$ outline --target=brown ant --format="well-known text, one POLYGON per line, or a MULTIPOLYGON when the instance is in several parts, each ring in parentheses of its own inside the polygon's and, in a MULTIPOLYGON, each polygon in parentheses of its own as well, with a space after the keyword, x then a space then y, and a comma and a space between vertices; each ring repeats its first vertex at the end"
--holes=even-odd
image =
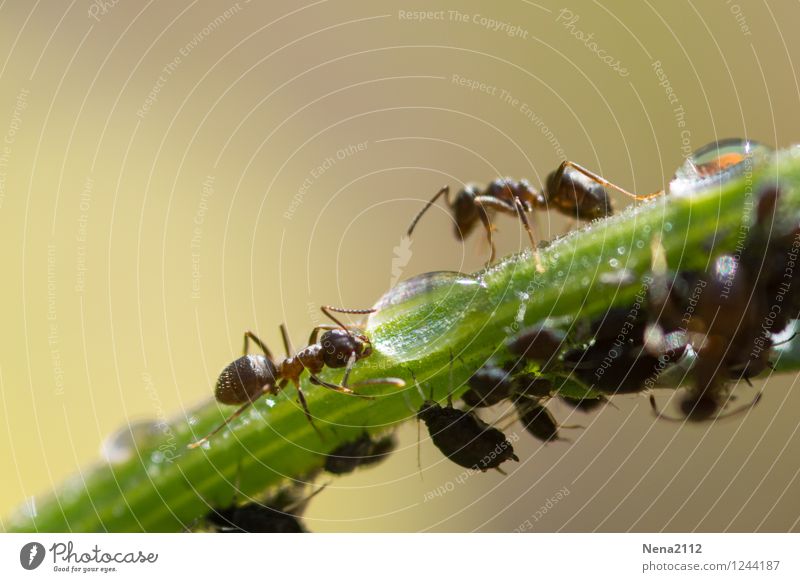
MULTIPOLYGON (((300 403, 309 422, 319 432, 312 419, 299 378, 307 369, 311 383, 342 393, 369 399, 373 397, 355 393, 348 385, 348 379, 354 363, 372 354, 371 341, 362 333, 354 333, 331 313, 366 314, 374 310, 352 310, 323 306, 320 310, 335 323, 319 325, 312 330, 307 347, 295 353, 291 345, 286 328, 282 323, 280 327, 287 358, 277 361, 263 341, 250 331, 244 333, 243 356, 228 365, 220 374, 215 389, 216 400, 221 404, 242 405, 219 426, 204 437, 188 446, 192 449, 202 445, 240 415, 262 396, 269 394, 275 395, 284 389, 290 381, 295 385, 300 403), (326 366, 330 368, 346 368, 341 384, 335 384, 324 381, 317 376, 326 366), (262 350, 263 355, 248 354, 251 339, 262 350), (320 330, 326 331, 319 337, 320 330)), ((395 378, 383 378, 359 382, 354 386, 375 385, 390 385, 401 387, 406 384, 403 380, 395 378)))
POLYGON ((485 229, 491 252, 488 264, 494 262, 496 251, 493 239, 494 226, 491 221, 492 215, 496 212, 517 216, 525 228, 529 237, 538 271, 543 272, 533 227, 527 217, 527 213, 537 210, 545 211, 553 209, 567 216, 585 220, 592 220, 613 215, 613 207, 604 187, 611 188, 640 201, 662 194, 638 195, 629 192, 609 182, 600 176, 571 161, 563 161, 558 168, 547 176, 544 189, 540 192, 533 188, 527 180, 516 181, 510 178, 495 179, 483 190, 474 185, 468 185, 461 189, 451 202, 449 185, 442 187, 426 204, 413 220, 407 232, 409 237, 425 212, 443 195, 455 222, 455 237, 462 241, 480 221, 485 229))

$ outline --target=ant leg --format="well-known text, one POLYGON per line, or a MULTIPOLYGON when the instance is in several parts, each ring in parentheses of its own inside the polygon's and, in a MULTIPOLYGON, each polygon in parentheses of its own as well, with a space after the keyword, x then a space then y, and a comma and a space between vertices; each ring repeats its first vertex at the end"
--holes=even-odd
POLYGON ((291 358, 295 353, 286 327, 284 324, 280 324, 280 329, 284 345, 286 351, 287 357, 291 358))
POLYGON ((538 237, 535 233, 531 224, 529 221, 524 209, 522 202, 517 196, 514 199, 519 218, 527 232, 530 242, 535 265, 537 271, 543 273, 545 270, 542 264, 537 242, 538 237))
POLYGON ((237 418, 251 406, 255 403, 256 400, 265 394, 269 393, 270 389, 265 389, 254 398, 241 406, 233 413, 221 424, 201 439, 186 446, 190 449, 193 449, 201 446, 207 442, 215 435, 228 425, 231 422, 237 418))
POLYGON ((568 167, 582 174, 597 183, 603 186, 611 189, 637 200, 645 200, 654 198, 662 195, 666 192, 663 189, 653 193, 641 195, 632 193, 610 182, 601 176, 587 169, 572 161, 566 160, 562 162, 557 171, 563 174, 564 169, 568 167))
MULTIPOLYGON (((299 381, 294 381, 299 401, 306 417, 309 423, 322 440, 323 436, 319 429, 314 422, 308 406, 306 398, 299 381)), ((283 384, 285 387, 285 380, 283 384)))
POLYGON ((407 231, 407 236, 411 236, 415 227, 421 218, 425 213, 436 201, 440 197, 444 194, 448 208, 450 205, 449 186, 444 186, 431 198, 424 207, 413 220, 407 231))
POLYGON ((493 227, 483 203, 477 197, 474 199, 477 207, 479 216, 482 223, 487 234, 487 238, 490 248, 490 257, 486 265, 488 267, 494 262, 496 255, 496 249, 493 238, 493 227))
POLYGON ((475 199, 476 203, 507 214, 516 215, 519 219, 526 231, 529 239, 537 271, 544 272, 538 248, 538 237, 531 223, 528 219, 523 202, 518 196, 514 196, 514 201, 513 205, 507 202, 488 196, 477 196, 475 199))
POLYGON ((262 350, 269 360, 274 361, 272 354, 264 342, 251 331, 246 331, 244 334, 244 338, 243 355, 247 355, 249 352, 249 341, 253 340, 252 341, 262 350))

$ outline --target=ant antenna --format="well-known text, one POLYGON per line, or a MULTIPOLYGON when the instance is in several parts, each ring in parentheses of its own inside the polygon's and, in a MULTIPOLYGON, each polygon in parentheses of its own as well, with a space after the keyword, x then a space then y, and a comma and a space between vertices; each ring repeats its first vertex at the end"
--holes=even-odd
POLYGON ((444 194, 448 206, 450 206, 449 195, 449 185, 445 185, 429 200, 423 208, 412 221, 407 231, 407 236, 411 236, 417 224, 421 218, 434 203, 444 194))
POLYGON ((338 325, 344 330, 350 333, 349 326, 344 324, 330 312, 349 314, 357 314, 361 315, 374 313, 377 310, 373 308, 367 309, 353 309, 341 308, 328 305, 324 305, 319 308, 324 314, 338 325))

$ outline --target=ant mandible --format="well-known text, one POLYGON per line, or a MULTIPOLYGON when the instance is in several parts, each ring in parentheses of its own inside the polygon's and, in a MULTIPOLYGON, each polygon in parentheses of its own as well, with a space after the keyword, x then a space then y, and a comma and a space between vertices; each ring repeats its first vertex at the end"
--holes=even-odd
MULTIPOLYGON (((295 385, 300 403, 309 422, 319 432, 312 419, 300 381, 301 374, 308 369, 311 383, 342 393, 369 399, 373 397, 354 392, 347 384, 354 363, 372 354, 371 341, 362 333, 356 334, 349 330, 355 326, 345 326, 331 312, 354 314, 366 314, 374 311, 345 309, 323 306, 320 310, 337 325, 324 324, 316 326, 312 331, 307 346, 298 352, 294 352, 285 326, 281 324, 280 328, 287 357, 277 362, 265 343, 251 331, 245 332, 243 356, 231 363, 221 372, 215 387, 215 398, 221 404, 242 405, 220 425, 203 438, 190 444, 189 448, 199 447, 239 416, 257 400, 266 394, 277 395, 290 381, 295 385), (317 376, 326 366, 330 368, 346 368, 341 384, 335 384, 324 381, 317 376), (262 350, 263 355, 248 353, 251 340, 262 350), (317 342, 320 330, 325 331, 317 342)), ((396 377, 360 381, 353 386, 381 385, 404 386, 406 382, 396 377)))

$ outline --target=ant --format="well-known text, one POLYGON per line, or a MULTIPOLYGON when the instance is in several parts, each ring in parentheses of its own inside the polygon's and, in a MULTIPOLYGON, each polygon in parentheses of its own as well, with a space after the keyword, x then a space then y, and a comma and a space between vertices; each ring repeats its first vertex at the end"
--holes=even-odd
POLYGON ((397 446, 396 436, 392 433, 374 440, 365 431, 359 438, 343 444, 327 455, 324 466, 324 470, 333 474, 340 475, 352 472, 360 466, 367 466, 377 464, 384 460, 397 446))
POLYGON ((431 388, 430 398, 424 400, 417 413, 417 418, 425 423, 434 444, 445 456, 460 466, 485 472, 489 469, 496 469, 501 472, 499 465, 508 460, 520 461, 514 453, 512 445, 501 431, 485 423, 474 412, 458 410, 452 406, 452 392, 448 394, 447 405, 443 407, 434 401, 431 388))
POLYGON ((630 193, 576 163, 567 160, 562 162, 558 168, 547 176, 545 186, 541 192, 533 188, 527 180, 516 181, 510 178, 495 179, 483 190, 471 184, 459 190, 454 199, 450 201, 450 186, 444 186, 431 198, 413 220, 407 232, 410 237, 419 220, 440 197, 444 196, 455 222, 454 232, 457 239, 463 240, 480 220, 486 232, 491 251, 487 265, 495 262, 496 252, 493 237, 494 226, 490 218, 496 212, 517 216, 525 228, 531 243, 537 270, 543 271, 538 251, 536 235, 527 215, 535 210, 547 211, 552 208, 564 215, 584 220, 592 220, 613 215, 613 207, 604 187, 609 187, 636 199, 648 199, 661 193, 642 196, 630 193))
MULTIPOLYGON (((250 331, 245 332, 243 356, 228 365, 220 374, 215 389, 216 400, 221 404, 242 405, 219 426, 204 437, 188 446, 194 448, 201 446, 241 414, 262 396, 279 394, 290 381, 295 385, 300 403, 309 422, 319 432, 312 419, 300 381, 301 374, 307 370, 312 384, 319 385, 341 393, 368 399, 373 397, 354 392, 347 384, 354 363, 372 354, 371 341, 363 334, 350 331, 354 326, 346 326, 331 313, 366 314, 375 310, 353 310, 322 306, 321 311, 337 325, 324 324, 317 326, 312 330, 307 347, 294 353, 285 325, 281 324, 280 328, 287 357, 278 362, 263 341, 250 331), (346 368, 341 384, 335 384, 324 381, 317 376, 326 366, 330 368, 346 368), (248 354, 251 340, 262 350, 263 355, 248 354), (319 337, 320 330, 326 331, 319 337)), ((359 382, 354 386, 379 385, 405 386, 405 381, 395 378, 383 378, 359 382)))

